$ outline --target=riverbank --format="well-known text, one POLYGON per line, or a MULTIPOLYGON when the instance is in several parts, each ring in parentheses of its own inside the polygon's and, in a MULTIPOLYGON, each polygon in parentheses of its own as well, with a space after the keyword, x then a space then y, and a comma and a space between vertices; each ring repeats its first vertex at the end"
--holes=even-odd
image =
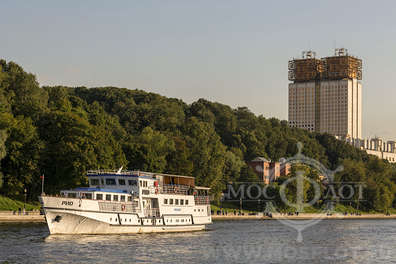
POLYGON ((27 211, 39 210, 40 209, 40 205, 38 202, 38 201, 34 203, 25 203, 22 201, 15 200, 10 198, 6 197, 0 195, 0 213, 6 211, 4 212, 11 211, 18 211, 19 209, 26 208, 27 211))
MULTIPOLYGON (((396 215, 373 214, 351 215, 335 214, 331 215, 321 214, 315 214, 311 213, 309 214, 289 215, 274 214, 270 217, 262 215, 212 215, 212 221, 239 220, 300 220, 323 219, 384 219, 396 219, 396 215)), ((0 223, 36 222, 40 222, 44 223, 45 219, 44 215, 40 215, 39 212, 28 212, 28 214, 15 214, 11 211, 0 211, 0 223)))
POLYGON ((16 222, 14 223, 23 222, 45 222, 45 218, 44 215, 40 215, 40 213, 36 211, 33 212, 29 211, 25 213, 27 214, 18 214, 18 212, 14 213, 13 211, 0 211, 0 223, 11 223, 16 222))
POLYGON ((301 213, 297 215, 272 214, 272 217, 265 216, 261 214, 262 215, 212 215, 212 220, 215 221, 220 220, 218 221, 229 220, 301 220, 322 219, 380 219, 396 219, 396 215, 372 214, 350 215, 351 214, 346 215, 342 214, 331 214, 333 215, 310 213, 301 213))

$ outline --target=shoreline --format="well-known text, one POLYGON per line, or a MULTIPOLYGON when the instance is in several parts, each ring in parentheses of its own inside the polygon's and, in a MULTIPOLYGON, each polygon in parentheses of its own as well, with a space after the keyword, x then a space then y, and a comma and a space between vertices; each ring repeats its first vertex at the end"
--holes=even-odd
MULTIPOLYGON (((373 214, 351 215, 334 214, 330 216, 324 214, 306 213, 308 214, 291 215, 287 215, 273 214, 272 218, 267 216, 259 215, 212 215, 212 221, 225 221, 229 220, 232 221, 255 220, 310 220, 314 219, 335 220, 367 219, 396 219, 396 215, 373 214)), ((0 223, 45 223, 46 221, 44 215, 40 215, 39 213, 31 212, 27 215, 22 215, 14 214, 8 211, 0 211, 0 223)))
POLYGON ((241 220, 311 220, 315 219, 332 220, 340 220, 363 219, 374 219, 372 220, 379 219, 396 219, 396 215, 373 214, 351 215, 335 214, 331 215, 312 213, 300 214, 298 215, 288 215, 274 214, 270 217, 262 215, 240 215, 242 216, 236 215, 212 215, 212 221, 241 220))

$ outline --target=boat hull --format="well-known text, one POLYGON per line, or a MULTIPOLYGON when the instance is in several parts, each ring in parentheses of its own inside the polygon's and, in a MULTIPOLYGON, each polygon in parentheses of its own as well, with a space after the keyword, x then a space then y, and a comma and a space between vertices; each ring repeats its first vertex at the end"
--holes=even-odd
MULTIPOLYGON (((118 223, 112 224, 98 220, 97 219, 85 216, 79 212, 68 211, 53 209, 46 209, 45 212, 46 219, 50 234, 127 234, 171 232, 177 232, 198 231, 206 229, 204 224, 168 225, 151 224, 134 224, 122 223, 119 219, 118 223)), ((118 215, 118 219, 123 218, 118 215)))

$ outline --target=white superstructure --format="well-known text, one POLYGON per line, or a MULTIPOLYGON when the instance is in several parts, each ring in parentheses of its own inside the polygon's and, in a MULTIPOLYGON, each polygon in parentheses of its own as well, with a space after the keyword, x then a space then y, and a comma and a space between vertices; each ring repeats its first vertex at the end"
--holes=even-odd
POLYGON ((106 234, 189 231, 204 230, 206 225, 211 223, 211 213, 208 193, 209 188, 195 186, 194 177, 133 171, 91 171, 87 174, 90 186, 61 191, 59 196, 41 195, 40 200, 44 210, 50 234, 106 234))

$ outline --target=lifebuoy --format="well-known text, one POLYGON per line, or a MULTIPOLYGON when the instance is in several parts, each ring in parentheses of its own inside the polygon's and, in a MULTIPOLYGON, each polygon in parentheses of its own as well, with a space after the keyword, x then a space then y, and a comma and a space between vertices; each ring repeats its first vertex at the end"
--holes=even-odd
POLYGON ((155 189, 155 194, 158 194, 159 191, 157 186, 155 189))
POLYGON ((121 206, 121 210, 124 211, 125 211, 126 207, 125 204, 122 204, 121 206))

